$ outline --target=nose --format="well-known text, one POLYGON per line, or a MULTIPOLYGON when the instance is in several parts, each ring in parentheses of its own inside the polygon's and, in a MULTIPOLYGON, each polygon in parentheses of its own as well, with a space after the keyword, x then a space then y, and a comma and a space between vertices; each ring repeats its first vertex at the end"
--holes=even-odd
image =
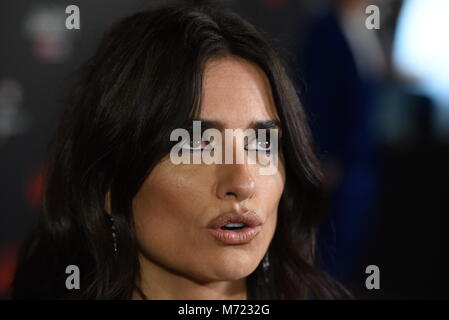
POLYGON ((235 200, 239 202, 252 198, 255 192, 256 183, 251 173, 247 163, 246 162, 243 164, 224 164, 220 166, 219 178, 216 191, 218 198, 225 200, 234 198, 235 200))

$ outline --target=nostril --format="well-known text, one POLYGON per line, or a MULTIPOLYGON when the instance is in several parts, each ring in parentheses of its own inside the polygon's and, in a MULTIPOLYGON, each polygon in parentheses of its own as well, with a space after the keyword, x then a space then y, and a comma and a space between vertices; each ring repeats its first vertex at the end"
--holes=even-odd
POLYGON ((237 194, 233 192, 228 192, 227 191, 226 196, 232 196, 237 197, 237 194))

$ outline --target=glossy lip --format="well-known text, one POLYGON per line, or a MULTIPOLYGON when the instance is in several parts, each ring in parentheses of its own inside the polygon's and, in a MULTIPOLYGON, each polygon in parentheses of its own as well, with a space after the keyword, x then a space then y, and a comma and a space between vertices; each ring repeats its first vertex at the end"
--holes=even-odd
POLYGON ((226 244, 242 244, 250 242, 261 230, 262 226, 262 222, 260 218, 256 213, 252 212, 246 212, 241 214, 236 212, 232 212, 221 215, 210 222, 207 227, 209 232, 219 240, 226 244), (220 228, 229 223, 241 223, 246 224, 244 228, 235 231, 229 230, 224 230, 220 228))

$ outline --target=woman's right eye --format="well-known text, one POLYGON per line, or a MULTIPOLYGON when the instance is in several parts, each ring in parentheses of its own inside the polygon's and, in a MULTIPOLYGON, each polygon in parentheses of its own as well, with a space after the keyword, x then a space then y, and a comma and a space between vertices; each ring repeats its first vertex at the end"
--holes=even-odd
POLYGON ((182 145, 182 149, 190 151, 202 151, 207 148, 210 144, 210 142, 208 141, 196 140, 188 139, 190 140, 186 140, 182 145))

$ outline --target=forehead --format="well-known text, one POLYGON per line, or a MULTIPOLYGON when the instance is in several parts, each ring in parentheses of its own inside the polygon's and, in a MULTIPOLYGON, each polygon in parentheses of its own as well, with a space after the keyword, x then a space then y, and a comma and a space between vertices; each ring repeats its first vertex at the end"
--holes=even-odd
POLYGON ((234 127, 236 128, 247 127, 252 121, 278 120, 269 82, 265 74, 259 67, 252 63, 239 57, 230 56, 210 60, 206 65, 203 80, 203 84, 202 101, 200 115, 201 119, 213 120, 222 122, 224 126, 230 128, 234 127))

